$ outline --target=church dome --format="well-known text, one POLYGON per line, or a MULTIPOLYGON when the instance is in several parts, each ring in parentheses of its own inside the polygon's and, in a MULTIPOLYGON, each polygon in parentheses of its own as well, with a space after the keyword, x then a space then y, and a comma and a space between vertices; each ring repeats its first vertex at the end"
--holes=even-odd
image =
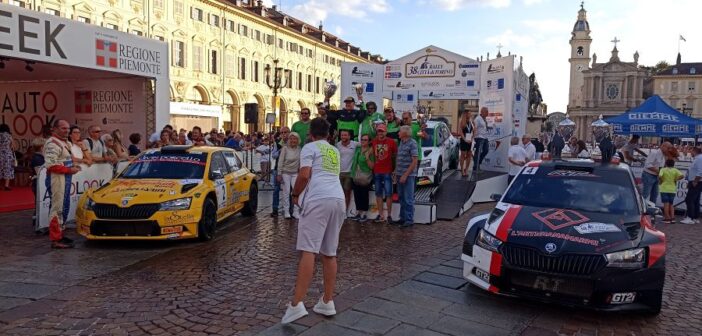
POLYGON ((590 31, 589 24, 587 20, 586 13, 587 13, 583 6, 583 4, 581 4, 581 8, 578 12, 578 18, 574 26, 573 30, 574 32, 579 31, 589 32, 590 31))

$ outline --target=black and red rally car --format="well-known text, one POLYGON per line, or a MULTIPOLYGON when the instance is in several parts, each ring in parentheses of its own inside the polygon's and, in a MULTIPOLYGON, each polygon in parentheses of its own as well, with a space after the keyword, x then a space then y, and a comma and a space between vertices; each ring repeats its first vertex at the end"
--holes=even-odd
POLYGON ((468 222, 463 247, 464 277, 474 285, 497 294, 525 297, 546 301, 605 310, 643 310, 655 313, 660 312, 665 274, 665 235, 652 226, 652 218, 657 212, 657 208, 649 208, 636 188, 633 175, 627 165, 602 164, 587 160, 558 161, 539 161, 528 163, 515 178, 503 195, 492 195, 498 202, 492 212, 474 217, 468 222))

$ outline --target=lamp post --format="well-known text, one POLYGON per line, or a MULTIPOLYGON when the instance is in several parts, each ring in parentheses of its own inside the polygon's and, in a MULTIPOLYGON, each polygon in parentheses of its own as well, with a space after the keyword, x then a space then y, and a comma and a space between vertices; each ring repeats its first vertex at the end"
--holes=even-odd
MULTIPOLYGON (((279 92, 288 85, 288 78, 291 71, 278 66, 279 60, 274 58, 272 69, 270 64, 267 64, 264 69, 264 73, 267 86, 273 91, 273 102, 272 100, 273 111, 276 115, 277 120, 279 111, 276 110, 278 107, 277 101, 279 92)), ((282 119, 279 125, 283 125, 282 119)))
POLYGON ((684 103, 683 102, 682 107, 680 110, 682 113, 688 116, 691 116, 693 108, 688 108, 686 103, 684 103), (689 112, 691 113, 688 113, 689 112))

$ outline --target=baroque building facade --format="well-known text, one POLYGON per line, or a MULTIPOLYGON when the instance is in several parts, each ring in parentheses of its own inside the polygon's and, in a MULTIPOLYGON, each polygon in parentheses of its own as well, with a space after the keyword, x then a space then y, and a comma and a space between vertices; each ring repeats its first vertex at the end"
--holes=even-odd
MULTIPOLYGON (((267 113, 277 112, 276 126, 290 125, 298 119, 298 111, 307 106, 314 111, 314 104, 322 100, 325 81, 330 80, 340 84, 341 62, 382 62, 382 58, 361 49, 324 30, 322 25, 313 26, 285 14, 274 6, 266 8, 261 1, 219 0, 0 0, 1 2, 141 36, 160 40, 169 44, 170 76, 171 123, 176 127, 189 129, 196 124, 204 129, 221 128, 247 132, 268 130, 269 125, 265 125, 267 113), (266 65, 274 69, 275 65, 287 71, 282 72, 285 86, 279 94, 277 109, 273 93, 266 82, 266 65), (248 102, 257 104, 258 124, 244 124, 244 107, 248 102)), ((340 98, 338 92, 331 100, 333 104, 339 104, 340 98)))
POLYGON ((685 63, 681 62, 681 55, 678 53, 677 62, 653 76, 653 93, 665 100, 668 104, 686 114, 696 118, 702 118, 702 91, 699 86, 702 85, 702 63, 685 63))
POLYGON ((571 47, 570 68, 570 86, 567 110, 567 114, 576 124, 576 133, 574 134, 578 139, 591 140, 592 136, 590 126, 601 115, 605 117, 618 115, 641 104, 644 99, 644 82, 648 76, 647 71, 641 68, 638 63, 639 53, 635 52, 633 56, 633 62, 623 62, 619 57, 619 52, 616 46, 617 38, 613 39, 614 45, 610 59, 603 63, 598 63, 596 53, 590 54, 590 46, 592 42, 586 10, 581 6, 577 20, 574 26, 570 43, 571 47))

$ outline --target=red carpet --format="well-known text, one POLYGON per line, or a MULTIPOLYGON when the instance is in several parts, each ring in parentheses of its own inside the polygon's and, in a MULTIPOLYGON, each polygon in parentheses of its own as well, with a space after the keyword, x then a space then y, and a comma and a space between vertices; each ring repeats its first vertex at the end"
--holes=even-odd
POLYGON ((34 209, 35 205, 34 195, 30 187, 13 187, 13 189, 9 191, 0 190, 0 213, 4 213, 23 210, 34 209))

